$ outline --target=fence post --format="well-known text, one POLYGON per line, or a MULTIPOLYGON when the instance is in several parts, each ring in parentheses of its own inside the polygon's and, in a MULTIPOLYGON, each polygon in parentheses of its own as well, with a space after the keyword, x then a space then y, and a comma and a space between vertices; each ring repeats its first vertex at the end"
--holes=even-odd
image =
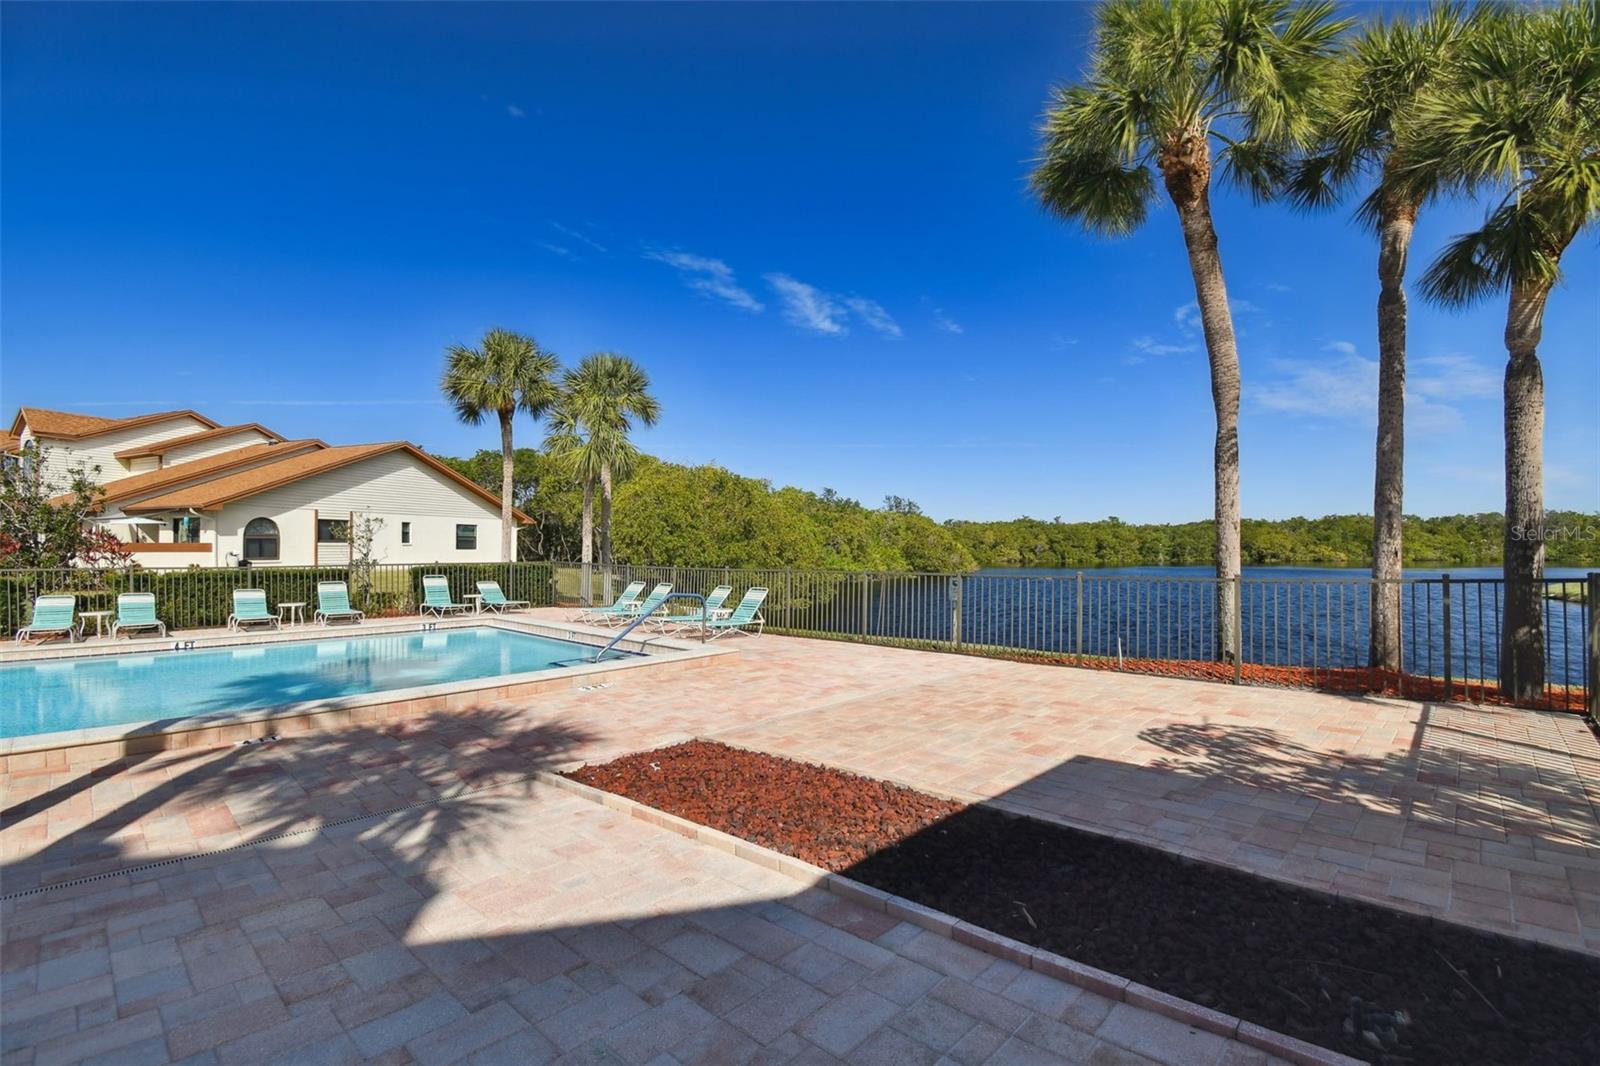
POLYGON ((1084 589, 1083 574, 1080 569, 1076 574, 1074 645, 1076 659, 1081 663, 1083 656, 1084 589))
POLYGON ((1443 639, 1444 701, 1451 702, 1453 693, 1451 603, 1451 576, 1446 572, 1442 577, 1442 615, 1443 639))
POLYGON ((1242 682, 1242 662, 1243 658, 1242 635, 1242 617, 1243 609, 1242 586, 1242 574, 1237 574, 1232 578, 1233 588, 1233 614, 1231 619, 1233 654, 1233 683, 1237 685, 1242 682))
POLYGON ((869 636, 870 603, 870 583, 871 579, 869 574, 863 573, 861 577, 861 611, 860 634, 863 639, 869 636))
POLYGON ((1592 725, 1600 726, 1600 573, 1590 572, 1587 578, 1587 587, 1584 606, 1587 610, 1588 622, 1586 643, 1587 663, 1586 691, 1588 716, 1592 725))
POLYGON ((953 648, 961 648, 963 578, 959 575, 950 577, 951 625, 951 640, 953 648))

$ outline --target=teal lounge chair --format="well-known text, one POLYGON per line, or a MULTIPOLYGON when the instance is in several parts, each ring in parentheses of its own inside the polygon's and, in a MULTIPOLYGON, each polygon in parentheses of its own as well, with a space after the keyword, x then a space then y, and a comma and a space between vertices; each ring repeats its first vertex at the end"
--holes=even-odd
POLYGON ((753 626, 753 636, 759 636, 764 625, 764 620, 760 612, 760 608, 769 592, 768 588, 759 586, 748 589, 738 605, 731 614, 724 618, 715 618, 708 620, 706 624, 712 640, 733 631, 747 631, 753 626))
POLYGON ((657 624, 662 632, 676 632, 699 627, 703 619, 708 620, 720 617, 725 617, 732 612, 723 605, 732 591, 732 586, 724 584, 716 587, 705 599, 703 614, 700 605, 687 604, 688 610, 683 614, 662 616, 657 624))
POLYGON ((326 626, 335 621, 348 621, 354 624, 359 623, 364 619, 364 612, 351 608, 347 584, 342 581, 323 581, 317 585, 318 608, 313 617, 314 622, 326 626))
POLYGON ((233 612, 227 620, 227 625, 230 630, 241 630, 251 625, 266 625, 274 629, 280 628, 280 620, 277 615, 268 610, 267 597, 263 589, 235 589, 232 594, 233 602, 233 612))
POLYGON ((17 631, 15 640, 20 641, 34 637, 66 635, 69 642, 75 642, 80 634, 80 625, 75 616, 75 596, 67 594, 37 596, 34 601, 31 623, 17 631))
POLYGON ((155 629, 161 638, 167 635, 166 625, 156 617, 156 598, 153 593, 145 592, 119 594, 117 598, 117 614, 111 628, 111 634, 114 639, 120 632, 155 629))
POLYGON ((419 614, 441 616, 449 612, 461 612, 469 609, 468 605, 452 601, 447 577, 440 575, 425 575, 422 579, 424 600, 419 607, 419 614))
POLYGON ((609 613, 601 620, 604 625, 615 626, 624 625, 636 619, 651 616, 672 593, 673 587, 671 583, 660 583, 655 586, 647 597, 635 605, 620 612, 609 613))
POLYGON ((480 603, 482 608, 497 613, 503 613, 509 610, 527 609, 530 605, 528 601, 516 601, 507 599, 497 581, 488 580, 476 583, 481 598, 480 603))
POLYGON ((621 613, 636 606, 645 586, 645 582, 637 579, 628 585, 610 606, 581 608, 572 620, 578 622, 593 621, 602 621, 609 616, 621 613))

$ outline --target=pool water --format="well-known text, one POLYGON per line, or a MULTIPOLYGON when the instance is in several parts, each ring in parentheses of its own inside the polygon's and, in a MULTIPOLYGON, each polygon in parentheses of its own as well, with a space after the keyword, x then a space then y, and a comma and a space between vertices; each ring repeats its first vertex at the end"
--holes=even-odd
MULTIPOLYGON (((545 670, 576 659, 592 660, 597 649, 587 645, 488 627, 366 635, 208 649, 72 658, 0 666, 0 737, 13 737, 267 707, 298 702, 545 670)), ((626 656, 613 651, 607 660, 626 656)))

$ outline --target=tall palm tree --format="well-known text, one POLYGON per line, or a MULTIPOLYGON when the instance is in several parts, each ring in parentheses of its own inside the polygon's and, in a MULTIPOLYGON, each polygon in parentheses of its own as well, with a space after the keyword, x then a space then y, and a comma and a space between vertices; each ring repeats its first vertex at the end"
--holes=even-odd
POLYGON ((560 411, 550 440, 552 453, 566 456, 584 489, 583 560, 587 574, 593 558, 593 499, 597 486, 600 493, 600 558, 603 568, 612 566, 612 502, 615 483, 630 474, 640 455, 628 436, 635 421, 648 427, 658 420, 661 405, 651 393, 648 375, 627 356, 603 351, 584 358, 578 366, 564 374, 560 411))
POLYGON ((555 376, 559 367, 555 355, 541 349, 531 337, 498 328, 487 331, 477 350, 463 345, 448 346, 441 388, 460 420, 477 426, 491 412, 499 419, 502 455, 501 519, 501 561, 515 561, 516 527, 513 518, 513 418, 519 410, 536 418, 545 413, 557 399, 555 376))
POLYGON ((1542 694, 1545 662, 1543 618, 1543 379, 1537 351, 1547 299, 1561 277, 1560 258, 1579 233, 1600 219, 1600 1, 1569 0, 1556 6, 1517 8, 1500 13, 1463 43, 1455 76, 1425 91, 1403 133, 1396 167, 1398 184, 1425 189, 1434 187, 1499 196, 1480 228, 1452 239, 1421 279, 1425 297, 1447 306, 1462 307, 1499 292, 1507 295, 1504 413, 1506 489, 1504 548, 1505 601, 1500 666, 1501 692, 1516 701, 1534 701, 1542 694))
POLYGON ((1379 669, 1401 669, 1400 581, 1403 575, 1403 488, 1407 302, 1404 284, 1409 248, 1422 197, 1420 188, 1403 188, 1381 178, 1393 169, 1396 122, 1408 114, 1420 92, 1435 78, 1445 77, 1461 37, 1469 28, 1458 3, 1436 3, 1420 21, 1381 19, 1369 24, 1337 59, 1319 104, 1318 145, 1296 166, 1287 191, 1303 207, 1331 206, 1343 191, 1360 178, 1379 178, 1357 212, 1362 221, 1373 226, 1379 239, 1377 326, 1379 369, 1374 488, 1373 582, 1370 613, 1369 664, 1379 669))
POLYGON ((566 390, 571 404, 591 431, 591 439, 599 450, 599 477, 601 493, 600 552, 602 564, 608 567, 613 562, 611 538, 611 513, 614 482, 630 473, 639 454, 628 439, 634 420, 645 426, 654 426, 660 415, 660 404, 650 392, 650 381, 646 372, 627 356, 609 352, 598 352, 586 357, 566 379, 566 390))
POLYGON ((594 539, 594 497, 601 470, 601 456, 608 446, 594 439, 595 435, 568 401, 568 395, 564 393, 551 415, 546 441, 546 450, 552 457, 565 464, 574 480, 582 487, 582 503, 580 533, 581 556, 580 599, 585 604, 592 602, 591 585, 594 539))
POLYGON ((1213 165, 1220 160, 1227 175, 1258 196, 1267 196, 1285 175, 1285 154, 1309 141, 1314 131, 1308 107, 1334 40, 1348 23, 1335 19, 1328 0, 1296 5, 1287 0, 1109 0, 1098 8, 1093 51, 1083 83, 1057 90, 1042 125, 1043 150, 1030 181, 1045 208, 1100 235, 1122 237, 1143 223, 1155 193, 1154 170, 1159 172, 1176 211, 1186 246, 1207 348, 1216 421, 1214 480, 1219 649, 1226 659, 1238 658, 1229 620, 1237 609, 1234 580, 1240 572, 1238 416, 1240 377, 1235 336, 1209 200, 1213 165))

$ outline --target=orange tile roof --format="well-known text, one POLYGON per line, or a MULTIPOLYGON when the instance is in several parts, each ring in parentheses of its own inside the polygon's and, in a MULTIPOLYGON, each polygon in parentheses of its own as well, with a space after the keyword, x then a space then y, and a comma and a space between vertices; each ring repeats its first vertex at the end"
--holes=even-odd
MULTIPOLYGON (((438 473, 473 493, 498 510, 499 497, 446 466, 408 442, 396 441, 374 444, 329 447, 290 456, 282 460, 213 478, 141 500, 124 508, 129 514, 180 509, 213 510, 229 502, 258 494, 280 486, 382 454, 403 451, 438 473)), ((525 525, 534 521, 521 511, 513 508, 513 515, 525 525)), ((175 474, 193 464, 181 464, 167 469, 175 474)))
POLYGON ((163 455, 170 450, 216 438, 253 430, 276 441, 284 440, 283 436, 257 422, 227 426, 221 426, 178 437, 169 438, 119 451, 113 454, 120 459, 163 455))
MULTIPOLYGON (((321 440, 308 439, 249 445, 192 461, 111 481, 104 485, 105 502, 109 504, 141 494, 157 491, 194 479, 226 474, 241 465, 287 451, 291 454, 327 447, 321 440)), ((51 502, 65 501, 71 494, 64 494, 51 502)))
POLYGON ((5 431, 0 431, 0 454, 10 454, 17 451, 20 447, 20 439, 13 434, 5 431))
POLYGON ((25 423, 33 435, 66 439, 79 439, 119 429, 124 429, 186 417, 196 420, 211 428, 217 428, 217 422, 192 410, 177 410, 120 418, 112 418, 29 407, 21 407, 13 421, 12 433, 19 435, 25 423))

